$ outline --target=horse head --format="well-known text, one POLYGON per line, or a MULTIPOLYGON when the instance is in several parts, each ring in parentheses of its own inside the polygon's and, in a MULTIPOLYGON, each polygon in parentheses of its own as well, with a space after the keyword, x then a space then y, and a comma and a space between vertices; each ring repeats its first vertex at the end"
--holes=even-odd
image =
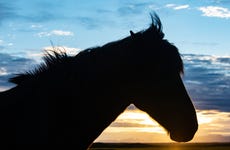
POLYGON ((146 112, 168 131, 172 140, 182 142, 190 141, 193 137, 197 130, 198 126, 196 114, 195 109, 187 92, 182 81, 181 76, 183 73, 183 63, 180 55, 176 46, 175 46, 164 39, 164 34, 162 31, 162 27, 160 19, 157 15, 151 15, 152 19, 152 24, 147 30, 136 33, 130 31, 133 42, 133 48, 136 53, 133 54, 133 60, 135 60, 135 66, 131 72, 134 77, 132 79, 132 85, 129 92, 132 100, 132 103, 140 109, 146 112))

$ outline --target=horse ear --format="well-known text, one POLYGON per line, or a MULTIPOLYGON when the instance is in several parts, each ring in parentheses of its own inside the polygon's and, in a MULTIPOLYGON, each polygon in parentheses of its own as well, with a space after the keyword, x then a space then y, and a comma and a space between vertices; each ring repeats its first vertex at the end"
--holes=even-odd
POLYGON ((131 30, 130 29, 131 39, 135 40, 136 38, 136 34, 131 30))
POLYGON ((131 29, 130 31, 131 37, 135 37, 135 35, 133 31, 131 29))

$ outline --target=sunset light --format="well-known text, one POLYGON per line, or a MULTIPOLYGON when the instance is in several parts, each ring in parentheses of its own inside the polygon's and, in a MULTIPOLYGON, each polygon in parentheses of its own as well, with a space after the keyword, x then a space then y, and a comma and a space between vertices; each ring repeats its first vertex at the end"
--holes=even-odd
MULTIPOLYGON (((174 142, 170 138, 165 130, 154 120, 146 113, 137 109, 126 109, 109 127, 105 129, 103 133, 94 141, 97 142, 131 142, 129 143, 136 142, 150 142, 150 143, 154 142, 158 143, 167 142, 174 142)), ((230 140, 226 137, 230 136, 230 128, 229 126, 230 122, 229 118, 230 114, 229 112, 220 112, 216 110, 197 110, 197 114, 199 126, 198 132, 196 134, 194 138, 191 142, 229 142, 230 140)))

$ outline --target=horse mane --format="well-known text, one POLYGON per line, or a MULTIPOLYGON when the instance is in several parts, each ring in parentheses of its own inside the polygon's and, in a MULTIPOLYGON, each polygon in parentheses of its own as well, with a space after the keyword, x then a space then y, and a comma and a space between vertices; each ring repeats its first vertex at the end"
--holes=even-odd
MULTIPOLYGON (((73 64, 76 60, 77 56, 82 55, 91 51, 98 52, 96 51, 105 50, 112 50, 117 46, 121 47, 125 47, 129 46, 129 41, 131 40, 131 36, 127 36, 129 37, 115 41, 110 42, 102 46, 94 47, 89 48, 82 51, 78 54, 74 57, 70 56, 68 56, 65 52, 57 51, 46 51, 45 55, 43 58, 44 62, 39 65, 34 69, 32 71, 28 71, 24 73, 18 74, 16 76, 9 79, 9 82, 14 83, 18 85, 23 83, 25 81, 39 77, 42 74, 47 73, 47 75, 52 76, 60 76, 64 69, 66 71, 71 71, 72 69, 71 64, 73 64)), ((157 40, 163 40, 164 36, 164 34, 162 30, 162 25, 160 19, 156 13, 150 13, 151 18, 152 22, 150 25, 150 27, 137 33, 136 34, 140 36, 146 36, 144 35, 156 37, 154 38, 157 40)), ((180 57, 176 57, 179 59, 173 63, 176 63, 177 69, 181 73, 183 73, 183 63, 180 57)), ((175 52, 177 53, 173 55, 179 55, 179 52, 175 52)), ((123 54, 126 51, 122 51, 123 54)))
POLYGON ((163 27, 160 19, 158 15, 155 13, 152 14, 151 12, 150 14, 152 22, 150 26, 147 30, 152 30, 156 35, 159 39, 163 39, 164 38, 163 27))
POLYGON ((34 69, 29 71, 24 72, 26 73, 17 74, 16 76, 9 79, 9 82, 14 83, 18 85, 27 80, 32 79, 37 77, 43 73, 47 72, 50 70, 60 70, 67 66, 66 65, 70 64, 70 62, 73 58, 74 57, 67 56, 66 52, 56 51, 45 51, 45 53, 43 57, 43 61, 45 61, 39 65, 34 69))

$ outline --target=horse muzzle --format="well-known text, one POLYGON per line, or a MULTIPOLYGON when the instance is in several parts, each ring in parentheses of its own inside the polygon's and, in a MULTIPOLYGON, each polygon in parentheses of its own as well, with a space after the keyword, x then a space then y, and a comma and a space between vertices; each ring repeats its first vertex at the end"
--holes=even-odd
POLYGON ((189 128, 185 130, 186 129, 184 129, 180 131, 176 131, 176 132, 174 131, 170 132, 170 137, 173 141, 180 142, 187 142, 192 140, 198 128, 198 127, 197 123, 193 128, 189 128))

